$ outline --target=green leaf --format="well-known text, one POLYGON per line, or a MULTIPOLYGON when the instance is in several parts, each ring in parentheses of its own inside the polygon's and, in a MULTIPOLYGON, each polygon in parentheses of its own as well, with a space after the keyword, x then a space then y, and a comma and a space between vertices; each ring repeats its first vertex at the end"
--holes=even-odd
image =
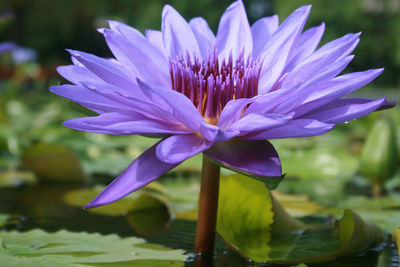
POLYGON ((280 192, 276 191, 273 192, 274 197, 278 200, 291 215, 294 216, 300 217, 301 216, 312 215, 324 209, 323 208, 320 204, 309 200, 308 196, 306 195, 298 195, 284 194, 280 192))
POLYGON ((13 187, 18 186, 22 184, 26 184, 31 185, 36 183, 36 179, 33 173, 28 171, 7 171, 3 172, 0 172, 0 187, 13 187))
POLYGON ((86 180, 86 176, 83 171, 78 158, 77 157, 74 152, 61 145, 37 144, 24 151, 22 158, 23 164, 30 169, 41 179, 54 182, 83 182, 86 180))
POLYGON ((162 201, 149 194, 143 194, 138 197, 132 201, 130 210, 127 215, 127 219, 129 223, 135 230, 139 234, 144 236, 156 233, 167 227, 170 220, 170 215, 169 210, 166 204, 162 201))
POLYGON ((217 231, 227 243, 242 254, 256 261, 263 261, 265 256, 268 255, 271 249, 268 243, 271 239, 271 232, 274 227, 276 232, 289 232, 301 228, 301 223, 290 217, 277 202, 273 201, 270 193, 263 183, 238 174, 230 176, 221 176, 219 203, 217 226, 217 231), (279 217, 280 225, 273 222, 279 217))
MULTIPOLYGON (((184 219, 195 220, 197 215, 197 206, 199 187, 200 187, 198 179, 192 179, 181 177, 174 177, 176 178, 166 180, 162 184, 155 181, 135 192, 130 194, 124 198, 105 206, 90 209, 87 211, 99 214, 115 216, 124 215, 128 213, 135 205, 132 201, 143 193, 151 195, 164 203, 164 205, 168 206, 168 210, 177 218, 184 219)), ((64 194, 63 197, 64 202, 73 206, 82 207, 95 198, 104 188, 103 186, 96 186, 93 188, 72 190, 64 194)))
POLYGON ((289 176, 299 177, 303 179, 310 179, 315 178, 317 179, 343 177, 351 177, 356 171, 358 166, 358 162, 357 158, 348 153, 344 149, 332 146, 323 146, 304 150, 305 149, 287 150, 280 150, 280 158, 282 162, 283 171, 289 176))
POLYGON ((226 177, 221 177, 221 184, 217 230, 226 243, 245 257, 254 261, 263 262, 288 264, 309 263, 319 263, 329 261, 342 256, 360 253, 383 242, 386 234, 378 227, 370 222, 362 220, 360 216, 351 210, 346 210, 342 219, 335 223, 326 225, 314 225, 306 226, 288 215, 281 205, 262 183, 237 175, 226 177))
POLYGON ((345 208, 351 209, 358 213, 361 217, 365 219, 373 222, 386 231, 390 232, 397 227, 400 220, 400 199, 393 196, 391 197, 383 197, 376 199, 372 199, 367 197, 361 196, 355 196, 353 197, 347 197, 347 199, 337 202, 334 208, 326 208, 318 212, 319 214, 326 215, 331 215, 340 216, 345 208))
MULTIPOLYGON (((145 187, 113 203, 104 206, 88 209, 88 211, 98 214, 114 216, 118 216, 127 214, 131 210, 136 209, 135 204, 143 208, 145 204, 150 208, 152 208, 151 203, 150 205, 142 203, 146 201, 144 197, 140 197, 144 193, 150 193, 154 194, 165 189, 159 184, 154 182, 145 187)), ((103 186, 96 186, 93 188, 72 190, 65 193, 62 198, 64 202, 68 204, 73 206, 82 207, 88 203, 96 197, 104 188, 103 186)), ((155 199, 155 196, 150 196, 155 199)))
POLYGON ((74 266, 94 266, 92 265, 107 263, 113 266, 146 266, 141 264, 146 262, 150 266, 151 261, 155 260, 155 263, 163 263, 166 265, 171 262, 183 266, 183 261, 186 257, 183 250, 156 250, 148 248, 144 245, 146 241, 140 238, 133 237, 127 238, 121 238, 116 235, 102 235, 95 233, 77 233, 69 232, 64 230, 53 233, 48 233, 41 230, 33 230, 25 233, 15 232, 0 232, 0 238, 2 245, 0 248, 0 262, 5 266, 68 266, 75 264, 74 266))

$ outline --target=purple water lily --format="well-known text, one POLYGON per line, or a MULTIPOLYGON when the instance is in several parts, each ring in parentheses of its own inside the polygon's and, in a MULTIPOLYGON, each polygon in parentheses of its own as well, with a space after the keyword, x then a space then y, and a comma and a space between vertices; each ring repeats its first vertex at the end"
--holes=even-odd
POLYGON ((91 208, 111 203, 144 186, 192 156, 202 152, 213 161, 228 168, 262 179, 283 176, 278 153, 266 139, 315 136, 323 134, 333 129, 335 125, 361 117, 387 104, 385 98, 374 100, 359 98, 341 98, 369 83, 382 73, 383 69, 377 69, 340 75, 353 58, 351 54, 359 40, 360 33, 346 35, 317 48, 324 31, 324 24, 302 31, 312 6, 301 6, 279 25, 278 16, 261 18, 250 26, 241 0, 231 4, 222 16, 216 36, 210 29, 206 21, 200 17, 194 18, 187 22, 173 7, 166 5, 162 11, 162 31, 147 30, 144 36, 137 30, 119 22, 109 21, 110 28, 100 30, 116 59, 106 59, 82 52, 69 50, 74 64, 57 68, 58 72, 74 85, 66 84, 49 88, 55 93, 97 112, 99 116, 74 119, 64 122, 65 126, 82 131, 120 135, 156 135, 164 138, 136 159, 85 208, 91 208))

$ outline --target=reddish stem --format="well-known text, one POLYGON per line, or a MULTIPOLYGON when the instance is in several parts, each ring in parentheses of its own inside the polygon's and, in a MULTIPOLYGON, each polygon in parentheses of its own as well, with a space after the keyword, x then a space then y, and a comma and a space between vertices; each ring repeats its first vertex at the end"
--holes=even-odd
POLYGON ((203 157, 202 174, 198 216, 197 227, 196 231, 195 252, 204 256, 213 254, 214 243, 216 228, 217 217, 218 201, 219 187, 220 167, 214 164, 204 156, 203 157))

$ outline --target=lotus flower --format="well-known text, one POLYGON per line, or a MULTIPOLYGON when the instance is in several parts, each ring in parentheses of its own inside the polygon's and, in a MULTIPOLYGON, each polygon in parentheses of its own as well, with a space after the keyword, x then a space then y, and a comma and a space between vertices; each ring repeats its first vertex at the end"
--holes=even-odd
POLYGON ((57 71, 74 85, 65 84, 51 87, 51 91, 94 111, 100 115, 93 117, 77 118, 64 122, 65 126, 82 131, 118 135, 151 135, 164 137, 161 141, 151 147, 135 160, 85 208, 91 208, 111 203, 146 185, 187 159, 201 152, 214 162, 231 169, 265 180, 282 176, 282 169, 277 152, 267 139, 315 136, 323 134, 333 129, 335 125, 361 117, 388 104, 385 99, 341 98, 369 83, 382 73, 383 69, 376 69, 340 75, 353 58, 351 54, 359 40, 360 33, 348 34, 317 48, 325 28, 324 24, 302 31, 312 6, 303 6, 296 10, 279 25, 277 15, 260 19, 250 26, 241 0, 231 4, 222 16, 216 36, 210 29, 206 21, 199 16, 187 22, 173 7, 167 5, 163 8, 161 31, 147 30, 143 36, 139 31, 124 24, 114 21, 109 22, 110 29, 100 29, 115 58, 107 59, 79 51, 68 50, 72 57, 73 65, 59 67, 57 71))

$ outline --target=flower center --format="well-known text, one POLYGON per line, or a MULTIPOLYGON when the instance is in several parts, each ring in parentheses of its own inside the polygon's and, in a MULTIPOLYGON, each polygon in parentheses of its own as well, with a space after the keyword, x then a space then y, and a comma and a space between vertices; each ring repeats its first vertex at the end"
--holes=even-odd
POLYGON ((231 55, 220 63, 215 49, 212 53, 209 53, 206 59, 199 59, 186 54, 186 57, 181 54, 174 59, 170 60, 170 73, 172 85, 172 89, 183 94, 189 98, 207 122, 214 124, 218 121, 221 111, 230 100, 242 98, 250 98, 258 94, 258 84, 261 67, 260 61, 254 61, 250 58, 245 59, 242 52, 234 62, 231 55))

